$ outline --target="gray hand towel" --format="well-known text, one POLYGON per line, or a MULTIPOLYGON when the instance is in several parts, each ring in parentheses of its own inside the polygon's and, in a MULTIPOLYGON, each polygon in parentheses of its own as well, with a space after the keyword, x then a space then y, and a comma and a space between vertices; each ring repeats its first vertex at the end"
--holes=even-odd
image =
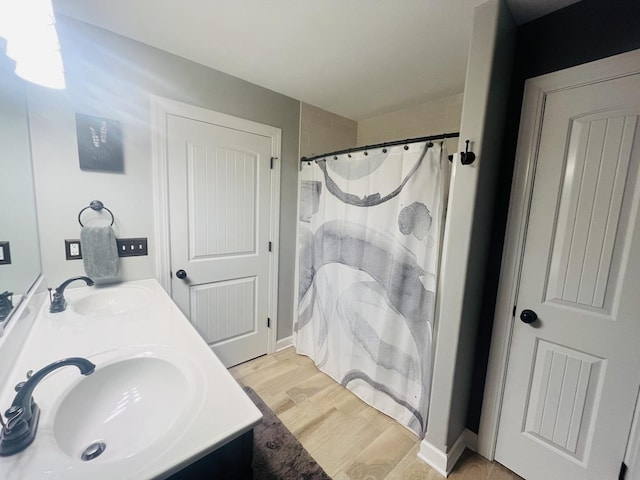
POLYGON ((81 230, 81 244, 85 273, 94 280, 105 279, 110 279, 117 276, 119 268, 119 259, 116 238, 113 229, 109 226, 101 227, 83 227, 81 230))

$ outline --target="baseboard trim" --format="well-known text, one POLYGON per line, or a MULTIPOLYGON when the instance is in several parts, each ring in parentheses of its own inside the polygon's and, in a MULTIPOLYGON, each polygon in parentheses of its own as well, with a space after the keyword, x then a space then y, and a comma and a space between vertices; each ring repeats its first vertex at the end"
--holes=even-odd
POLYGON ((293 346, 293 338, 294 337, 290 336, 276 341, 276 352, 280 351, 293 346))
POLYGON ((457 462, 467 447, 475 452, 477 445, 477 434, 465 429, 446 453, 436 447, 425 439, 421 440, 420 448, 417 456, 423 461, 433 468, 438 473, 443 476, 448 477, 457 462))
POLYGON ((464 433, 465 433, 466 437, 466 448, 474 452, 478 452, 478 434, 466 429, 464 433))
POLYGON ((424 438, 420 444, 420 448, 417 456, 426 463, 438 473, 443 476, 448 476, 446 469, 447 461, 447 456, 439 449, 434 446, 424 438))

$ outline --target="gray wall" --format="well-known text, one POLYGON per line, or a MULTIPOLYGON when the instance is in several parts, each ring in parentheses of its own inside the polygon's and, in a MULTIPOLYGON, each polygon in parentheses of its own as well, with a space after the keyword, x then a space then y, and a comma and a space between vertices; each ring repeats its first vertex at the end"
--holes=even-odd
MULTIPOLYGON (((460 131, 463 97, 463 93, 457 94, 418 104, 413 105, 409 107, 363 119, 358 122, 358 145, 365 145, 452 132, 460 131)), ((457 150, 458 138, 451 138, 445 142, 449 153, 453 153, 457 150)))
POLYGON ((358 123, 354 121, 319 108, 302 102, 300 112, 300 157, 310 157, 348 148, 355 147, 357 142, 358 123))
POLYGON ((57 24, 66 72, 67 89, 60 92, 30 85, 28 97, 43 270, 50 284, 54 286, 65 278, 83 273, 82 261, 65 261, 64 238, 79 238, 78 211, 94 199, 100 199, 116 216, 115 234, 120 237, 149 237, 149 256, 122 259, 121 266, 122 281, 154 277, 154 253, 150 110, 150 94, 172 99, 277 127, 282 130, 281 206, 278 317, 278 340, 291 335, 292 323, 296 207, 297 165, 300 102, 296 100, 182 58, 66 17, 59 15, 57 24), (120 121, 123 134, 125 173, 81 172, 78 162, 74 113, 92 114, 120 121))
POLYGON ((439 299, 440 312, 437 327, 430 411, 426 442, 441 452, 447 452, 465 430, 476 339, 480 315, 481 297, 491 230, 495 183, 498 175, 498 163, 510 76, 515 25, 503 0, 490 0, 474 8, 474 24, 467 68, 460 134, 459 152, 464 149, 464 139, 470 139, 477 158, 472 165, 462 166, 457 154, 452 175, 443 250, 439 299))

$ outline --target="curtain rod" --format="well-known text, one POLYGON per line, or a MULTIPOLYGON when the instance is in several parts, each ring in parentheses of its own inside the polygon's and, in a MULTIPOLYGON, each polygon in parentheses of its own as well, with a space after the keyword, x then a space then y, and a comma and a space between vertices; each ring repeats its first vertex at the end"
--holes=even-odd
POLYGON ((310 157, 302 157, 299 162, 310 162, 320 158, 325 158, 331 156, 335 156, 347 153, 350 153, 378 148, 383 148, 388 146, 403 145, 419 142, 459 137, 459 132, 453 132, 417 138, 386 142, 382 143, 350 148, 310 157))

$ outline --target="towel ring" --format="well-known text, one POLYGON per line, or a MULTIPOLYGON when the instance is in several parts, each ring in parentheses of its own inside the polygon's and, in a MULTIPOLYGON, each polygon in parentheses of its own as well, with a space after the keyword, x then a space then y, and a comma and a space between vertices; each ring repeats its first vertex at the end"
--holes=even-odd
POLYGON ((104 205, 101 201, 97 200, 91 201, 89 206, 85 207, 79 212, 78 217, 78 221, 83 228, 84 226, 81 220, 81 216, 83 212, 89 208, 97 212, 98 212, 104 209, 110 214, 112 219, 110 226, 113 226, 115 218, 112 212, 106 207, 104 205))

